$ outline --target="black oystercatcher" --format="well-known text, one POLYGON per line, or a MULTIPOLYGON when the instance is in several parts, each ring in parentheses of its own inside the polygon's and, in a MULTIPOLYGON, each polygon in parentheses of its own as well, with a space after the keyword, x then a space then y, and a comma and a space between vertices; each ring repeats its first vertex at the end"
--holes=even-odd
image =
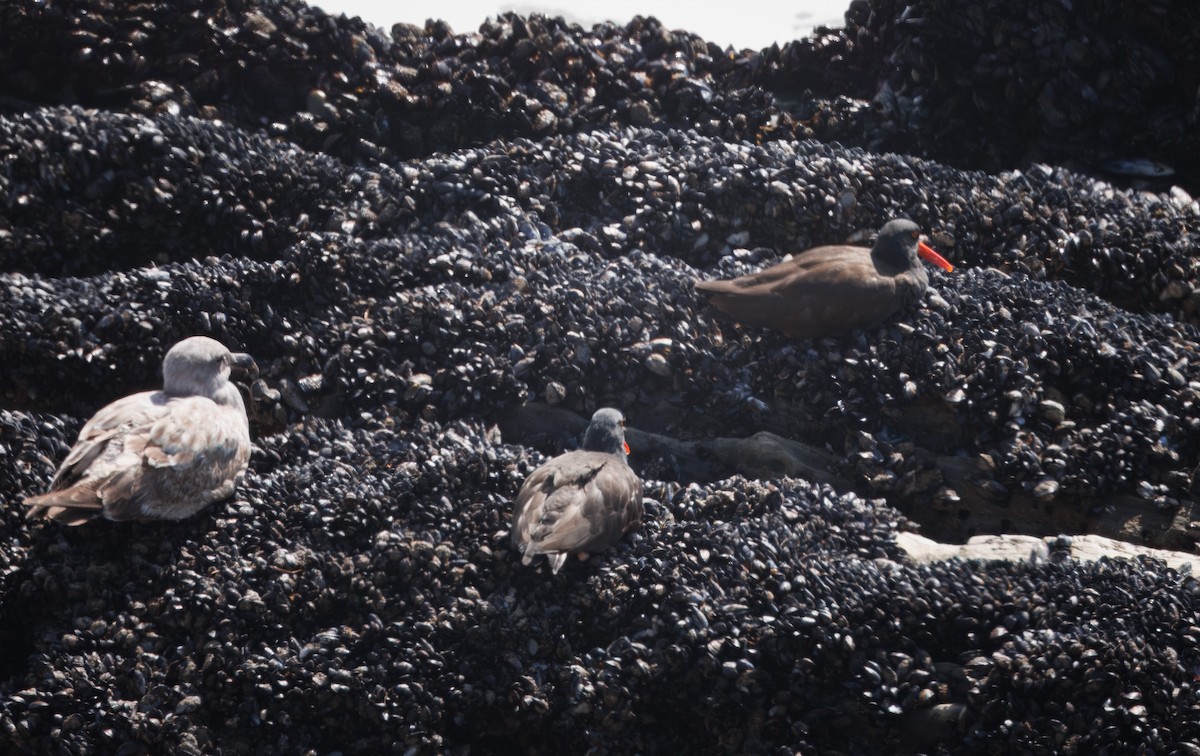
POLYGON ((248 462, 251 444, 246 410, 237 388, 228 381, 232 368, 253 369, 255 361, 248 355, 234 353, 211 338, 199 336, 181 340, 168 351, 163 362, 163 390, 138 393, 115 401, 98 411, 81 430, 78 440, 59 469, 46 494, 26 498, 27 517, 52 519, 74 526, 99 516, 112 520, 178 520, 193 515, 208 504, 231 495, 248 462))
POLYGON ((815 247, 765 270, 730 280, 696 281, 695 289, 708 295, 711 304, 741 322, 775 327, 795 337, 812 338, 836 335, 857 329, 877 326, 899 311, 915 303, 923 294, 928 284, 928 276, 917 255, 951 272, 953 266, 919 239, 919 227, 908 219, 896 219, 882 226, 873 248, 839 245, 815 247))
POLYGON ((640 524, 643 509, 641 481, 625 460, 629 450, 624 438, 624 417, 619 410, 604 407, 594 413, 583 440, 583 449, 562 454, 539 467, 527 478, 517 496, 513 516, 511 536, 514 547, 522 554, 522 563, 528 565, 539 553, 548 557, 553 574, 557 574, 570 553, 585 559, 591 553, 607 549, 640 524))

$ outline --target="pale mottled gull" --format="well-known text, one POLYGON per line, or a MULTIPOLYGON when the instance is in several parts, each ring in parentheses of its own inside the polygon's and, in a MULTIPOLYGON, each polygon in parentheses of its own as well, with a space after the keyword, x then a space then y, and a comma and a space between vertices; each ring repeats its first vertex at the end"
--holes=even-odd
POLYGON ((229 379, 232 368, 249 369, 255 365, 251 356, 233 352, 209 337, 197 336, 181 340, 169 350, 163 361, 163 390, 132 394, 103 407, 88 421, 45 494, 26 498, 27 517, 52 519, 75 526, 98 516, 113 520, 177 520, 191 516, 210 503, 229 497, 247 466, 251 447, 248 420, 242 397, 229 379))
POLYGON ((530 564, 536 555, 546 555, 553 571, 556 575, 570 553, 586 559, 589 554, 610 548, 625 534, 640 525, 643 509, 641 481, 625 460, 629 450, 624 438, 624 417, 617 409, 604 408, 595 412, 584 436, 583 449, 562 454, 537 468, 526 480, 516 498, 511 533, 513 545, 522 555, 522 564, 530 564))

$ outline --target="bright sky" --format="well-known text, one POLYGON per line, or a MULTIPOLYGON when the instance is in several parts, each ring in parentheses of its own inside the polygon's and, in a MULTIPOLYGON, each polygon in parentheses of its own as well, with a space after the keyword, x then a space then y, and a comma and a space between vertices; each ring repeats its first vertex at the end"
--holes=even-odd
POLYGON ((851 0, 795 0, 788 2, 765 0, 726 0, 720 3, 684 2, 677 0, 607 0, 602 3, 579 3, 568 0, 547 0, 541 3, 530 0, 447 0, 441 3, 398 3, 393 0, 307 0, 332 14, 346 13, 387 29, 396 21, 422 25, 427 17, 443 18, 458 34, 476 30, 486 18, 511 9, 525 15, 534 12, 564 17, 585 27, 606 20, 624 23, 636 15, 655 16, 667 27, 687 30, 721 46, 759 49, 777 41, 781 44, 806 35, 817 25, 844 27, 843 13, 851 0))

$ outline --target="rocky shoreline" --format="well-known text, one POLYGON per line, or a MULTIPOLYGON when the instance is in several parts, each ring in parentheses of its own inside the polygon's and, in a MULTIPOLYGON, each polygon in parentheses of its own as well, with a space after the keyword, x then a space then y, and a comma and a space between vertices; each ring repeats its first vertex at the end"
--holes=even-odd
POLYGON ((1195 553, 1200 456, 1200 276, 1193 249, 1199 208, 1186 189, 1194 116, 1180 26, 1167 13, 1131 24, 1121 7, 1096 7, 1068 25, 1058 9, 1025 21, 1042 36, 1053 31, 1019 67, 1003 68, 1019 19, 1003 14, 993 59, 937 43, 979 34, 978 16, 936 3, 853 3, 846 27, 774 50, 734 52, 636 18, 628 26, 571 27, 554 18, 506 16, 458 36, 442 24, 384 31, 294 2, 11 4, 0 8, 0 736, 8 753, 1200 752, 1198 584, 1182 560, 1097 559, 1074 553, 1059 533, 1105 536, 1195 553), (255 355, 262 375, 247 388, 255 452, 235 499, 179 524, 95 524, 77 530, 23 520, 22 497, 43 490, 80 426, 98 406, 155 383, 163 350, 201 332, 255 355), (761 267, 783 252, 877 228, 885 218, 907 214, 958 267, 900 320, 841 339, 802 341, 730 324, 694 296, 695 276, 730 276, 761 267), (576 445, 584 419, 598 406, 620 407, 649 510, 642 530, 611 551, 555 575, 523 566, 507 544, 511 501, 523 478, 548 455, 576 445), (1114 68, 1099 103, 1052 96, 1076 124, 1077 110, 1102 123, 1059 152, 1054 118, 1000 137, 985 128, 1000 107, 986 98, 972 108, 945 93, 952 56, 1030 91, 1002 91, 1045 112, 1044 98, 1091 60, 1074 60, 1072 40, 1124 24, 1136 52, 1129 66, 1150 66, 1165 116, 1135 120, 1126 93, 1138 83, 1114 68), (1131 131, 1157 138, 1180 183, 1129 189, 1062 165, 1114 155, 1131 131), (916 529, 947 541, 1000 532, 1048 536, 1033 560, 914 560, 902 545, 916 529), (930 114, 960 128, 930 132, 930 114), (1015 155, 1018 141, 1037 145, 1035 156, 1015 155))

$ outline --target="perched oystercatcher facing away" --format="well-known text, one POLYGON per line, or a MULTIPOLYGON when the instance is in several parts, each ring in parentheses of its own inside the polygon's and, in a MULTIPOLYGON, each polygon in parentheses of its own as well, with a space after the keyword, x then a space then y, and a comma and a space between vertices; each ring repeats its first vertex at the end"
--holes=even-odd
POLYGON ((839 335, 856 329, 873 328, 919 300, 928 286, 928 276, 920 258, 953 272, 953 266, 919 239, 920 227, 906 219, 895 219, 882 226, 873 248, 845 245, 831 245, 812 248, 763 271, 729 280, 695 281, 695 288, 708 296, 711 304, 742 323, 774 327, 796 337, 813 338, 839 335))
POLYGON ((163 389, 130 395, 106 405, 89 420, 55 476, 47 493, 26 498, 27 516, 77 525, 99 516, 111 520, 179 520, 195 514, 210 503, 229 497, 247 466, 251 447, 248 419, 241 395, 229 379, 232 369, 255 369, 251 356, 233 352, 209 337, 197 336, 178 341, 167 353, 163 362, 163 389))
POLYGON ((624 535, 640 525, 643 509, 641 481, 625 459, 630 450, 624 438, 625 417, 617 409, 603 408, 595 412, 585 433, 582 449, 565 453, 548 461, 528 476, 517 496, 514 508, 511 533, 514 548, 522 554, 522 563, 528 565, 537 555, 546 555, 553 573, 557 574, 571 553, 585 560, 590 554, 610 548, 624 535))

